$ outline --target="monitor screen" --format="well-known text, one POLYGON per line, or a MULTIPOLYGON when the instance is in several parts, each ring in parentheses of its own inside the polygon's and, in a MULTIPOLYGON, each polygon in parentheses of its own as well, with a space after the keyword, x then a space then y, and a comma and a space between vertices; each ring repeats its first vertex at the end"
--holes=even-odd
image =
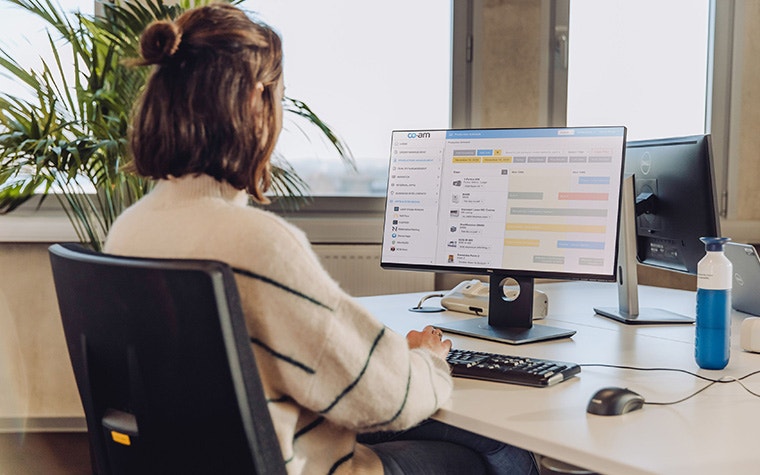
POLYGON ((622 176, 626 131, 625 127, 579 127, 575 128, 544 128, 393 131, 381 259, 383 268, 426 270, 490 275, 488 323, 479 318, 448 324, 442 330, 517 344, 572 335, 568 330, 532 324, 533 279, 537 277, 615 281, 622 176), (507 286, 518 290, 506 292, 507 286))
POLYGON ((573 128, 498 129, 410 131, 393 131, 381 261, 383 267, 410 268, 482 274, 504 269, 515 275, 577 279, 614 280, 617 232, 625 132, 624 127, 583 127, 573 128))

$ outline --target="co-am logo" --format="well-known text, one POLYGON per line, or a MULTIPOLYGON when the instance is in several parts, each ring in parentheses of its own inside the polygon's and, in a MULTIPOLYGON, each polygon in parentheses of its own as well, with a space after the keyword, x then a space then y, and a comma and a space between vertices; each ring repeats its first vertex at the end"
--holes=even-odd
POLYGON ((407 134, 407 137, 411 139, 420 138, 430 138, 432 133, 428 132, 411 132, 407 134))

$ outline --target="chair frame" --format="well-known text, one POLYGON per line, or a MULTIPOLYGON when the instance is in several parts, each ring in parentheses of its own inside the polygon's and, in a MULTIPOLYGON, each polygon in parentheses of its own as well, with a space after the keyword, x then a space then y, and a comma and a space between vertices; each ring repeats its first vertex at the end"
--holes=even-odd
POLYGON ((285 473, 285 465, 273 426, 248 335, 233 272, 227 264, 214 260, 133 258, 93 252, 78 244, 54 244, 48 249, 67 345, 87 421, 93 470, 98 474, 123 473, 203 473, 214 467, 214 472, 276 474, 285 473))

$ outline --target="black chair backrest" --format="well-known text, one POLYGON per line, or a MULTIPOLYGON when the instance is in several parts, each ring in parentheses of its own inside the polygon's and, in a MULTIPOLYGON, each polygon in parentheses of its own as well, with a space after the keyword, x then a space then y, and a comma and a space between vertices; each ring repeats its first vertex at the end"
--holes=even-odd
POLYGON ((77 244, 55 244, 49 248, 55 286, 68 348, 87 421, 93 465, 96 474, 147 473, 285 473, 284 463, 272 424, 241 309, 237 287, 230 267, 218 261, 132 258, 95 253, 77 244))

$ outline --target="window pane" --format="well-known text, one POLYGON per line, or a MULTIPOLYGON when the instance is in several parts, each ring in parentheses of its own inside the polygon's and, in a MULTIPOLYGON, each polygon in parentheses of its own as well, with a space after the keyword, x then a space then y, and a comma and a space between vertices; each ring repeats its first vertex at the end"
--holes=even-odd
POLYGON ((570 31, 568 85, 567 123, 572 126, 591 125, 624 125, 628 127, 628 139, 638 139, 699 134, 705 132, 709 15, 709 0, 570 0, 570 31))
MULTIPOLYGON (((36 16, 17 6, 6 2, 0 2, 0 30, 2 34, 0 38, 0 46, 25 68, 34 68, 39 71, 42 59, 52 67, 56 64, 46 31, 48 24, 36 16)), ((94 12, 94 2, 90 0, 59 0, 55 5, 60 5, 59 10, 68 14, 77 11, 90 15, 94 12)), ((3 74, 0 74, 0 91, 7 94, 31 99, 31 94, 22 86, 3 74)), ((60 44, 60 38, 52 27, 50 33, 54 41, 58 42, 59 46, 58 51, 61 57, 61 62, 65 70, 73 71, 73 64, 70 47, 60 44)))
POLYGON ((333 151, 308 124, 287 119, 277 149, 310 184, 314 195, 369 194, 385 194, 391 130, 407 128, 448 128, 450 121, 451 34, 451 4, 437 0, 393 0, 371 3, 342 0, 312 2, 273 0, 257 0, 244 3, 242 7, 254 11, 280 33, 283 39, 286 95, 306 102, 348 145, 355 156, 360 174, 350 172, 333 151), (310 130, 311 142, 303 137, 302 129, 310 130))

